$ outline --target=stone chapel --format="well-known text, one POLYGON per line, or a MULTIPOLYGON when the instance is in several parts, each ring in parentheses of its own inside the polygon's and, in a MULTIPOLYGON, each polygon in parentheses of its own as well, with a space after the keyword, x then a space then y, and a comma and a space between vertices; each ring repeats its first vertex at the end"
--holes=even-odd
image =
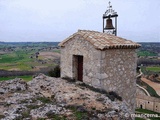
POLYGON ((132 110, 133 110, 134 112, 136 100, 135 102, 136 94, 136 68, 137 62, 136 64, 137 58, 136 49, 140 47, 140 44, 112 35, 95 31, 83 30, 77 30, 79 31, 75 33, 67 38, 58 45, 61 47, 61 77, 64 78, 69 78, 84 82, 85 83, 94 87, 102 89, 108 91, 113 91, 119 94, 122 98, 124 100, 128 103, 132 110))

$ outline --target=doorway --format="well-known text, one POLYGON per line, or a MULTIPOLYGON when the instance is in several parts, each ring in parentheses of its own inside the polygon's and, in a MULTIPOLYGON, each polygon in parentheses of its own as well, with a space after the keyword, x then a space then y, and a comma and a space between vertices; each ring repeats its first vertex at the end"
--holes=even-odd
POLYGON ((79 55, 73 55, 73 69, 74 77, 76 80, 83 81, 83 56, 79 55))

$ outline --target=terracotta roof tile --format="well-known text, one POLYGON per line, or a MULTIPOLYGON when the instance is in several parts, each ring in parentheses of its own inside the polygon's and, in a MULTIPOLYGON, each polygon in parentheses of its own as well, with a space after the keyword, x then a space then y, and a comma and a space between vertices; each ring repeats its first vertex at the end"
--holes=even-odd
POLYGON ((97 31, 81 30, 77 30, 79 31, 75 33, 60 43, 59 46, 64 47, 65 47, 65 43, 72 39, 73 38, 77 36, 80 36, 85 40, 89 42, 97 49, 103 50, 106 49, 119 49, 130 48, 135 49, 140 47, 141 45, 137 43, 130 41, 132 40, 127 40, 123 38, 112 35, 105 33, 97 32, 97 31))

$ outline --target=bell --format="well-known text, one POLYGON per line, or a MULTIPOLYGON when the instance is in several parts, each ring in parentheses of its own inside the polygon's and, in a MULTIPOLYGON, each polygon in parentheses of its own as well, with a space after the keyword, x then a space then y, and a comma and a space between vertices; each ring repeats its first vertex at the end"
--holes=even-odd
POLYGON ((103 29, 114 29, 112 22, 112 19, 108 18, 106 21, 106 27, 103 29))

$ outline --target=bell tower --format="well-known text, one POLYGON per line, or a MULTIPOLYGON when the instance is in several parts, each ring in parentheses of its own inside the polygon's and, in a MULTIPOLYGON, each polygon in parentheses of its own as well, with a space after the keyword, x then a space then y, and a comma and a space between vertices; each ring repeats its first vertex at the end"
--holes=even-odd
POLYGON ((112 34, 116 36, 117 36, 117 19, 118 15, 117 12, 115 12, 112 8, 111 3, 109 0, 109 5, 107 10, 106 11, 103 15, 103 33, 106 32, 104 33, 112 34), (115 18, 114 23, 115 23, 113 26, 112 18, 115 18), (104 22, 106 19, 106 25, 104 22))

